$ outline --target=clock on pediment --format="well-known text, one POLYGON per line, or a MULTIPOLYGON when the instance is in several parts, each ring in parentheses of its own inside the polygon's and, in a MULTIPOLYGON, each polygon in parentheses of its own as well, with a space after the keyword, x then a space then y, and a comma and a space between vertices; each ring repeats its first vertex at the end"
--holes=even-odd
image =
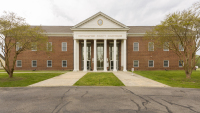
POLYGON ((99 19, 97 22, 99 26, 103 25, 103 20, 99 19))

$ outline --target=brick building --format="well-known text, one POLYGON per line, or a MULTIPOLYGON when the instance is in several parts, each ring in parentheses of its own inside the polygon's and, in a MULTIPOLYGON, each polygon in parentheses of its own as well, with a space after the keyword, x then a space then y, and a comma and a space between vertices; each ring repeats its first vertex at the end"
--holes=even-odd
POLYGON ((18 56, 15 69, 18 70, 68 70, 80 71, 81 70, 86 71, 90 70, 93 71, 102 70, 106 71, 111 70, 113 71, 122 70, 124 71, 131 70, 134 66, 135 70, 173 70, 182 69, 182 66, 176 54, 166 48, 154 48, 154 43, 144 38, 145 32, 152 29, 154 26, 127 26, 117 21, 101 12, 100 12, 74 26, 42 26, 46 33, 49 38, 49 41, 52 46, 48 55, 44 52, 33 50, 24 51, 18 56))

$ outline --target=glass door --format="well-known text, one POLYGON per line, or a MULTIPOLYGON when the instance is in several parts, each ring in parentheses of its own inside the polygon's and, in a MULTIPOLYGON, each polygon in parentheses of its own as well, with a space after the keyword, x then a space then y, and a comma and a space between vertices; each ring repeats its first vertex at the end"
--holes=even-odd
MULTIPOLYGON (((114 66, 114 45, 115 44, 111 43, 109 45, 109 54, 110 66, 110 70, 113 70, 114 66)), ((116 51, 116 68, 118 71, 118 67, 119 53, 119 45, 117 42, 116 51)))
MULTIPOLYGON (((87 43, 86 50, 86 54, 87 66, 87 70, 91 70, 91 44, 89 43, 87 43)), ((81 44, 82 52, 82 61, 81 68, 83 71, 84 67, 84 44, 81 44)))

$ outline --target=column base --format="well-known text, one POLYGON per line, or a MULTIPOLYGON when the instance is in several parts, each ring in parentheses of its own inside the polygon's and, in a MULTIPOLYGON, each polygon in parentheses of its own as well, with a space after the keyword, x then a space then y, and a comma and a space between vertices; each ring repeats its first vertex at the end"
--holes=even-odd
POLYGON ((104 72, 107 72, 107 70, 104 70, 104 72))
POLYGON ((73 70, 73 72, 76 72, 78 70, 73 70))
POLYGON ((93 70, 93 72, 97 72, 97 70, 93 70))
POLYGON ((127 70, 124 70, 122 71, 127 72, 127 70))
POLYGON ((88 70, 83 70, 85 72, 88 70))
POLYGON ((113 70, 113 72, 117 72, 117 70, 113 70))

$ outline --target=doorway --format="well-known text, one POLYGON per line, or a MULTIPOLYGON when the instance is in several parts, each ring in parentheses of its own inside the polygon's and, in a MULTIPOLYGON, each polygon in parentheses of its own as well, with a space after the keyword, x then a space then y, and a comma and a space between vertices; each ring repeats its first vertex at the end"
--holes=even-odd
POLYGON ((103 70, 104 66, 104 44, 102 43, 97 43, 97 70, 103 70))

